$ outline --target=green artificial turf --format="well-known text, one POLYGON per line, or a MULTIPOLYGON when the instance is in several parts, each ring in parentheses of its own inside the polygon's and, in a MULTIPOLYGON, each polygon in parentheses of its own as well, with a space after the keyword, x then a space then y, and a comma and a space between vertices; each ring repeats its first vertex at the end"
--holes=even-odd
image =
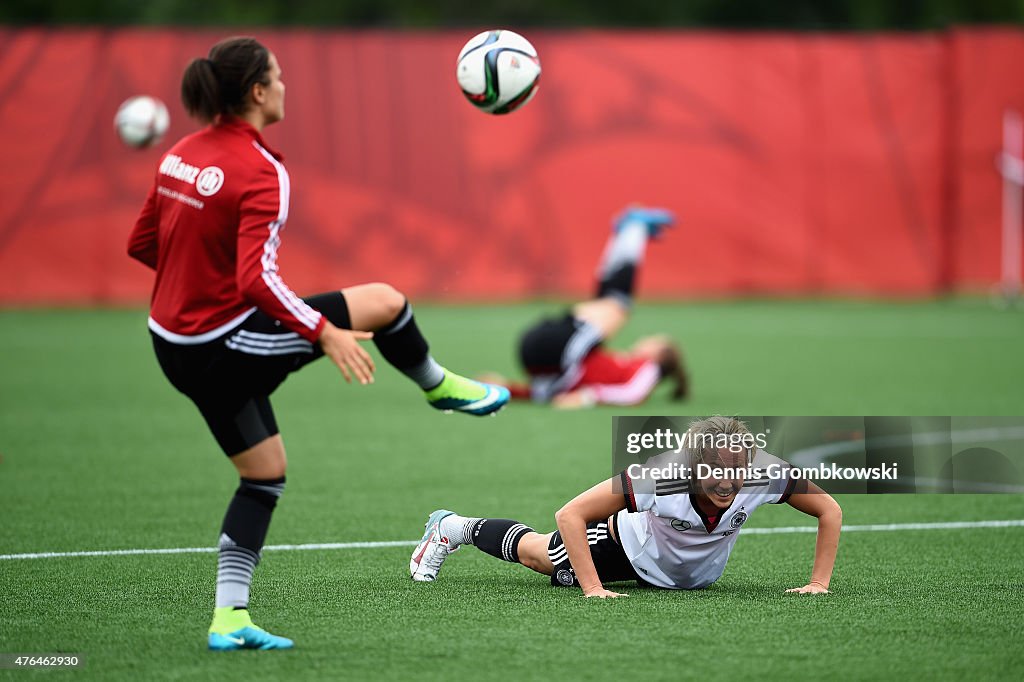
MULTIPOLYGON (((211 654, 204 647, 214 588, 214 553, 0 560, 0 653, 76 652, 85 656, 85 667, 68 675, 100 679, 589 679, 726 677, 995 679, 1014 677, 1024 661, 1024 527, 844 533, 831 596, 787 596, 783 590, 806 582, 813 555, 813 533, 742 536, 723 578, 706 591, 674 592, 628 588, 628 600, 585 601, 578 591, 550 589, 546 578, 466 548, 453 555, 435 584, 412 584, 407 573, 410 546, 266 552, 254 584, 252 610, 257 622, 298 642, 295 651, 211 654)), ((326 361, 295 375, 275 395, 275 408, 289 452, 288 485, 268 537, 271 544, 414 540, 430 510, 444 506, 471 515, 508 517, 550 531, 555 510, 578 492, 610 474, 610 418, 616 414, 921 415, 1024 415, 1023 315, 994 310, 981 300, 897 303, 792 301, 641 303, 619 346, 647 333, 666 332, 682 341, 693 376, 694 398, 675 405, 661 389, 644 407, 566 412, 517 403, 492 420, 440 414, 426 407, 416 390, 382 362, 373 387, 347 386, 326 361)), ((0 554, 151 548, 212 547, 236 478, 192 406, 164 381, 150 349, 143 311, 0 311, 0 554)), ((514 335, 533 317, 557 305, 417 306, 417 317, 441 362, 465 374, 491 369, 514 373, 514 335)), ((846 525, 1024 518, 1024 495, 851 495, 841 498, 846 525)), ((759 509, 750 527, 808 525, 812 520, 787 506, 759 509)), ((30 673, 0 669, 0 678, 21 679, 30 673)))

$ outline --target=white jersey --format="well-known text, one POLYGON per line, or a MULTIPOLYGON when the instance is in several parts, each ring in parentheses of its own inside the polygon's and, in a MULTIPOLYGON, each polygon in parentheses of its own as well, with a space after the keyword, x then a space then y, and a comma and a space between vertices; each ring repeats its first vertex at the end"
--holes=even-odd
POLYGON ((666 453, 650 460, 638 477, 630 475, 630 468, 622 472, 620 479, 627 506, 616 517, 619 540, 628 559, 641 578, 658 587, 674 589, 700 589, 720 579, 742 526, 761 504, 786 502, 796 482, 785 471, 790 465, 758 449, 751 467, 765 473, 769 464, 777 464, 776 472, 783 469, 783 475, 779 478, 747 479, 729 507, 711 522, 698 507, 688 478, 650 479, 650 467, 660 467, 669 461, 677 461, 674 453, 666 453))

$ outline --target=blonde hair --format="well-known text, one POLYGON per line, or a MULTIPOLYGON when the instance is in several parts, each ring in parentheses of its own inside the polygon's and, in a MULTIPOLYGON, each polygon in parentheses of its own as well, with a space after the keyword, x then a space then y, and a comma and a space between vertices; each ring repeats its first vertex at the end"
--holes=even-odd
MULTIPOLYGON (((717 456, 717 452, 720 447, 726 447, 733 450, 733 444, 739 443, 741 439, 754 439, 746 423, 734 417, 716 415, 710 417, 694 421, 690 424, 684 449, 691 469, 695 470, 697 464, 705 463, 708 455, 717 456)), ((748 465, 752 459, 753 451, 749 446, 733 451, 738 452, 746 450, 748 465)))

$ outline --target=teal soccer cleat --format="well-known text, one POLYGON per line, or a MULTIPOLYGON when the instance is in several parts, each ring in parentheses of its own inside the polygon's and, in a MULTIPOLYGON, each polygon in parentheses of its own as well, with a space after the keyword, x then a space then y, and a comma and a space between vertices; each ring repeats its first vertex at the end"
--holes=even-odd
POLYGON ((481 416, 495 413, 507 404, 511 395, 506 387, 478 382, 445 370, 445 378, 438 386, 426 392, 427 400, 432 407, 444 411, 454 411, 481 416))
POLYGON ((290 639, 274 635, 253 624, 247 610, 228 607, 217 607, 214 612, 214 618, 208 633, 208 649, 215 651, 228 651, 246 649, 268 650, 273 649, 291 649, 295 643, 290 639))
POLYGON ((234 632, 226 634, 209 633, 208 640, 209 650, 220 651, 247 649, 267 650, 274 649, 289 649, 294 646, 294 642, 287 638, 271 634, 255 626, 248 626, 234 632))
POLYGON ((650 208, 639 206, 629 206, 613 220, 613 228, 616 233, 622 230, 626 225, 639 222, 647 226, 649 237, 653 239, 658 237, 664 229, 673 226, 675 219, 673 213, 665 209, 657 208, 650 208))

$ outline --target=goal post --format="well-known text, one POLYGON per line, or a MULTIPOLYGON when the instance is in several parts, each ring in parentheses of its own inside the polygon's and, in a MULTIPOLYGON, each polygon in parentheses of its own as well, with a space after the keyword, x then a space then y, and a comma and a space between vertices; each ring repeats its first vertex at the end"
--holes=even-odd
POLYGON ((1019 300, 1022 290, 1022 260, 1024 245, 1022 235, 1024 228, 1024 122, 1019 111, 1006 109, 1003 118, 1003 146, 998 165, 1002 180, 1002 225, 1000 293, 1006 304, 1019 300))

